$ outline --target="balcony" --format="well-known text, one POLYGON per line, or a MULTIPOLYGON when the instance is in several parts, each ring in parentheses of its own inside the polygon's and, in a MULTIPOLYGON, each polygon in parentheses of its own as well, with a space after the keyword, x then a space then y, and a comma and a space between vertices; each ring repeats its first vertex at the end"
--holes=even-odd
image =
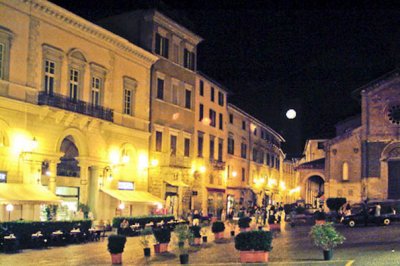
POLYGON ((210 164, 213 168, 215 170, 225 170, 226 162, 220 160, 216 160, 212 158, 210 158, 210 164))
POLYGON ((111 109, 105 108, 101 106, 96 106, 86 102, 79 100, 72 100, 68 97, 63 95, 54 93, 50 95, 43 91, 39 92, 38 99, 38 105, 46 105, 62 109, 101 119, 113 122, 113 110, 111 109))
POLYGON ((182 156, 177 155, 166 155, 164 158, 164 165, 171 167, 180 168, 191 168, 191 164, 190 159, 191 158, 182 156))

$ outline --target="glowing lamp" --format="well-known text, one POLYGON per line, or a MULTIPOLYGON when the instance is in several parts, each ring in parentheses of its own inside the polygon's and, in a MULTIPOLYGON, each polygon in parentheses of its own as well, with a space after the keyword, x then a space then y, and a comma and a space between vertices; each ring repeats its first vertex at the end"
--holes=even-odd
POLYGON ((7 204, 6 207, 6 211, 11 212, 14 210, 14 206, 11 204, 7 204))
POLYGON ((118 207, 121 211, 122 210, 125 209, 125 204, 124 203, 120 203, 118 207))
POLYGON ((233 177, 236 177, 237 176, 237 172, 235 171, 233 171, 232 174, 233 177))
POLYGON ((206 171, 206 167, 205 166, 201 166, 199 169, 201 173, 205 173, 206 171))
POLYGON ((151 159, 151 166, 154 167, 158 166, 159 161, 157 159, 153 159, 152 161, 151 159))

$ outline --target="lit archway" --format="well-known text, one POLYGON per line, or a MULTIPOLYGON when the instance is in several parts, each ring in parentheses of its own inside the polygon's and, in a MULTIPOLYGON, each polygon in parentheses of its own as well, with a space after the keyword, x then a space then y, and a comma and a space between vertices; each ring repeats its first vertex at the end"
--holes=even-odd
POLYGON ((312 175, 306 180, 305 189, 305 196, 306 203, 308 203, 314 205, 318 205, 317 198, 321 197, 324 193, 324 179, 320 176, 316 175, 312 175))
POLYGON ((79 151, 72 136, 67 136, 62 140, 59 151, 63 153, 64 155, 60 158, 60 162, 57 166, 57 176, 78 177, 80 177, 80 167, 78 166, 79 162, 76 158, 79 157, 79 151))

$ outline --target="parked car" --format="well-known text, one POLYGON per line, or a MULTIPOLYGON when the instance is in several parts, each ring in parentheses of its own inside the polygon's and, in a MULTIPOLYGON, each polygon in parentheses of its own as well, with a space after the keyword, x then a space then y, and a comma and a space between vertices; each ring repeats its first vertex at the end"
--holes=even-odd
POLYGON ((381 201, 371 201, 366 204, 364 203, 354 204, 351 208, 351 214, 343 217, 342 223, 350 227, 354 227, 357 225, 366 225, 370 224, 381 225, 387 225, 391 224, 391 222, 400 220, 400 200, 383 200, 381 201), (381 207, 380 216, 375 216, 376 205, 379 203, 381 207))

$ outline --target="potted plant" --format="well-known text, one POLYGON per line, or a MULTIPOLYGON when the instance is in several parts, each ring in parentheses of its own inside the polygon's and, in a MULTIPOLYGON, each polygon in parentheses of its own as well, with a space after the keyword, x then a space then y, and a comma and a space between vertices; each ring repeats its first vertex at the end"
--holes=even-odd
POLYGON ((189 226, 185 224, 181 224, 176 226, 174 231, 178 239, 178 244, 179 248, 184 247, 184 244, 186 240, 190 240, 192 238, 192 234, 190 230, 189 231, 189 226))
POLYGON ((268 231, 249 231, 247 232, 242 232, 238 234, 235 238, 235 248, 240 251, 240 261, 243 263, 251 262, 250 263, 268 262, 269 253, 272 249, 272 232, 268 231))
POLYGON ((190 230, 193 236, 193 243, 191 244, 196 245, 200 245, 201 243, 201 233, 200 235, 201 227, 199 226, 192 226, 191 225, 190 230))
POLYGON ((223 237, 223 233, 225 229, 225 226, 223 222, 221 221, 217 221, 212 224, 212 232, 214 233, 215 239, 222 239, 223 237))
POLYGON ((239 226, 241 232, 250 231, 250 226, 251 218, 246 216, 241 218, 240 218, 238 222, 238 226, 239 226))
POLYGON ((230 232, 231 236, 235 236, 236 226, 237 228, 238 222, 238 221, 233 219, 229 219, 228 222, 229 225, 231 230, 230 232))
POLYGON ((319 210, 314 213, 315 221, 315 223, 316 225, 325 224, 326 214, 323 210, 319 210))
POLYGON ((122 253, 124 249, 126 241, 126 237, 122 235, 110 235, 108 238, 108 251, 110 252, 112 261, 112 264, 122 264, 122 253))
POLYGON ((203 243, 207 243, 207 235, 209 230, 208 225, 204 224, 203 223, 200 231, 202 236, 203 243))
POLYGON ((144 250, 144 256, 146 257, 150 257, 151 253, 151 250, 149 246, 150 244, 152 232, 153 231, 149 228, 147 228, 142 231, 141 230, 140 237, 140 242, 144 250))
POLYGON ((155 253, 160 253, 167 252, 168 250, 168 243, 170 242, 171 236, 171 232, 169 228, 164 227, 162 228, 157 228, 153 229, 153 234, 157 242, 154 246, 155 253))
POLYGON ((277 221, 276 216, 272 214, 273 215, 269 215, 268 222, 270 232, 271 231, 276 230, 276 231, 280 231, 280 223, 276 223, 277 221))
POLYGON ((345 237, 336 231, 337 230, 333 227, 332 223, 325 223, 327 224, 317 225, 313 226, 311 230, 310 235, 313 240, 315 245, 323 249, 324 260, 329 260, 332 258, 333 254, 333 250, 337 245, 342 244, 345 239, 345 237))

